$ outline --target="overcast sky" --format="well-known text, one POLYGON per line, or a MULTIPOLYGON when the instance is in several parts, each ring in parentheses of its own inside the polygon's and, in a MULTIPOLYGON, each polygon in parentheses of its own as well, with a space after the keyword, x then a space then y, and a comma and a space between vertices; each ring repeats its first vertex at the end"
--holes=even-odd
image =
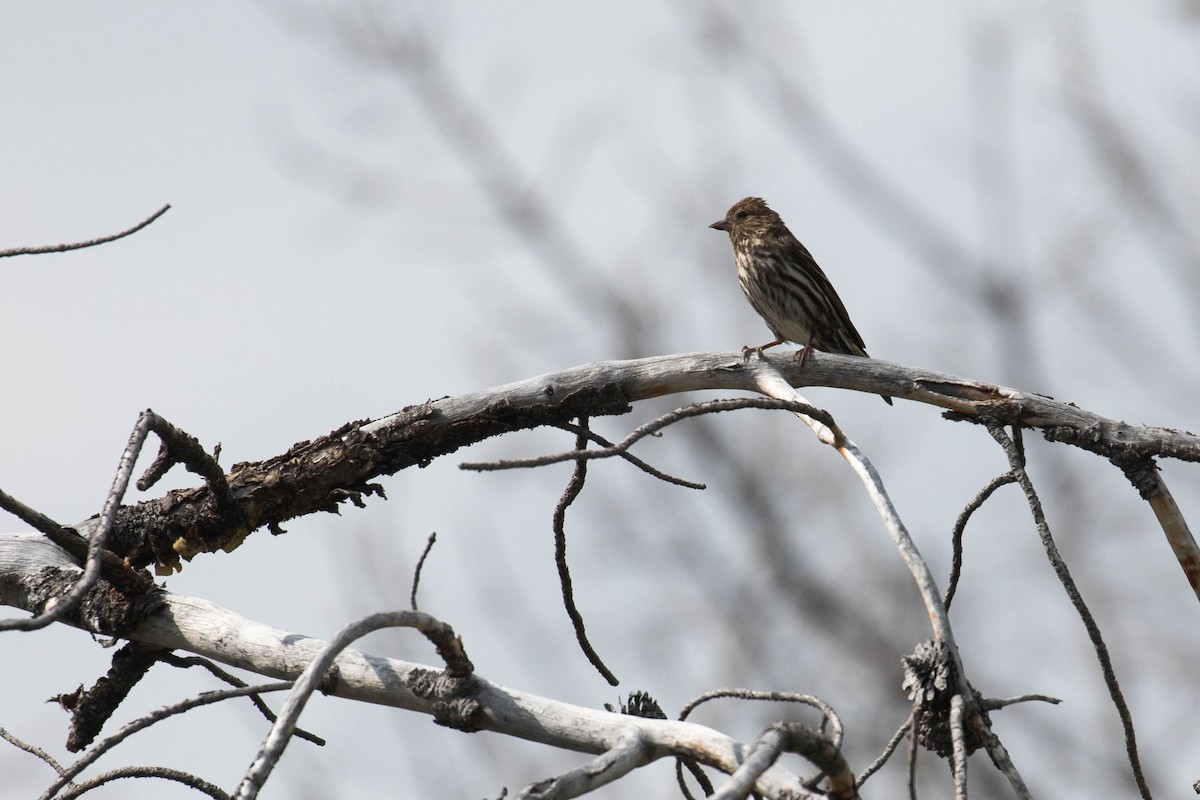
MULTIPOLYGON (((676 302, 641 321, 658 351, 636 351, 626 338, 592 327, 562 298, 578 263, 552 274, 487 199, 486 184, 427 113, 412 78, 371 60, 354 29, 397 28, 401 15, 281 4, 23 3, 0 10, 0 248, 72 242, 122 230, 170 202, 170 212, 136 236, 80 252, 0 260, 0 487, 63 523, 96 514, 137 414, 148 407, 222 451, 223 464, 266 458, 350 420, 382 416, 405 405, 598 360, 738 348, 765 332, 736 289, 727 240, 705 227, 744 194, 764 195, 827 267, 875 357, 1038 390, 1127 421, 1198 430, 1195 308, 1179 274, 1140 266, 1171 247, 1152 225, 1130 222, 1114 178, 1094 168, 1064 106, 1086 53, 1108 104, 1122 115, 1181 208, 1196 200, 1196 31, 1183 3, 912 3, 738 3, 758 44, 774 52, 842 137, 964 248, 966 258, 934 269, 914 252, 914 227, 868 210, 881 196, 838 179, 833 155, 789 128, 788 113, 754 102, 745 71, 723 61, 719 34, 684 3, 413 3, 414 14, 455 84, 494 124, 499 145, 554 204, 598 284, 635 285, 676 302), (988 262, 1033 293, 1025 332, 1040 354, 1035 364, 1012 357, 1018 346, 985 328, 954 292, 988 262), (1089 274, 1125 305, 1088 305, 1089 274), (1094 257, 1080 269, 1063 249, 1094 257)), ((509 650, 534 649, 541 636, 568 637, 544 553, 549 516, 563 473, 543 495, 519 479, 467 476, 441 463, 385 480, 389 501, 292 524, 282 540, 259 533, 234 554, 200 557, 166 582, 171 591, 204 597, 262 622, 324 638, 361 613, 405 606, 412 566, 428 532, 450 524, 424 582, 431 604, 465 635, 481 674, 506 685, 595 706, 616 698, 571 654, 560 669, 535 673, 509 650), (522 600, 517 642, 498 633, 487 599, 511 593, 522 600), (391 597, 364 596, 356 578, 364 573, 395 584, 391 597), (516 588, 495 564, 521 574, 516 588)), ((302 724, 331 740, 324 750, 293 744, 264 797, 311 797, 492 797, 579 762, 529 746, 491 762, 465 738, 420 721, 396 723, 392 711, 317 700, 302 724), (427 773, 396 753, 409 746, 443 762, 427 773)), ((1112 565, 1093 593, 1129 593, 1130 616, 1111 618, 1119 648, 1153 647, 1159 635, 1136 631, 1140 620, 1173 619, 1185 642, 1167 656, 1129 656, 1126 673, 1147 726, 1161 796, 1180 795, 1200 774, 1195 738, 1165 744, 1154 662, 1180 680, 1199 653, 1200 610, 1137 498, 1109 473, 1102 510, 1141 544, 1094 544, 1112 565)), ((846 411, 855 437, 886 451, 880 465, 912 527, 947 531, 964 500, 1002 466, 995 451, 974 464, 980 441, 950 434, 942 464, 913 432, 947 428, 934 410, 880 402, 825 390, 813 396, 846 411)), ((65 628, 6 638, 0 725, 64 760, 65 714, 42 701, 102 675, 112 652, 65 628)), ((109 758, 105 765, 167 762, 232 789, 267 728, 246 709, 205 711, 109 758)), ((127 718, 212 686, 203 676, 156 674, 130 698, 127 718)), ((0 748, 0 772, 17 796, 31 796, 49 783, 49 770, 15 748, 0 748)), ((368 638, 362 648, 431 664, 432 651, 401 636, 368 638)), ((1172 465, 1166 473, 1186 514, 1200 515, 1197 471, 1172 465)), ((641 603, 647 576, 625 570, 611 620, 641 603)), ((1112 709, 1102 703, 1061 727, 1095 724, 1116 738, 1112 709)), ((1014 500, 1024 548, 1007 558, 1037 560, 1037 542, 1014 500)), ((1078 682, 1094 695, 1100 687, 1081 638, 1078 682)), ((127 783, 97 797, 184 796, 127 783)), ((647 785, 664 798, 673 790, 665 765, 647 785)), ((1041 711, 1007 727, 1036 726, 1056 712, 1041 711)), ((990 693, 1044 690, 1017 680, 990 693)), ((192 481, 175 474, 148 496, 192 481)), ((682 608, 704 587, 681 587, 682 608)), ((1055 461, 1041 478, 1064 481, 1055 461)))

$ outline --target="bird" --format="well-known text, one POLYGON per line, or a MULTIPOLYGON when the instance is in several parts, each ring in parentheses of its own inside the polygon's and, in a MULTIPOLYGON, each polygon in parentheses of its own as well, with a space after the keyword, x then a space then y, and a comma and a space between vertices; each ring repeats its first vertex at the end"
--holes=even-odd
MULTIPOLYGON (((790 231, 780 216, 760 197, 746 197, 734 204, 723 218, 708 227, 728 233, 733 248, 740 286, 748 300, 775 336, 775 340, 756 347, 743 346, 743 357, 790 341, 803 346, 796 354, 802 368, 808 361, 813 347, 826 352, 868 357, 863 340, 836 291, 809 251, 790 231)), ((880 395, 891 406, 891 397, 880 395)))

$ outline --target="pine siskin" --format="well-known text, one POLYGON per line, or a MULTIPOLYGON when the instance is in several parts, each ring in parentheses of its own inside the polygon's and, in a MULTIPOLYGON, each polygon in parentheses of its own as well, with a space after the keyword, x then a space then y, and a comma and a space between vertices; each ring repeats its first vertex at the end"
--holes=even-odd
MULTIPOLYGON (((845 307, 828 279, 805 246, 791 233, 782 220, 761 198, 747 197, 734 204, 723 219, 708 226, 728 233, 733 247, 740 285, 746 297, 774 334, 776 340, 760 346, 742 348, 746 355, 790 341, 804 346, 797 354, 802 364, 807 363, 812 347, 826 352, 868 357, 863 340, 851 321, 845 307)), ((891 397, 882 396, 891 405, 891 397)))

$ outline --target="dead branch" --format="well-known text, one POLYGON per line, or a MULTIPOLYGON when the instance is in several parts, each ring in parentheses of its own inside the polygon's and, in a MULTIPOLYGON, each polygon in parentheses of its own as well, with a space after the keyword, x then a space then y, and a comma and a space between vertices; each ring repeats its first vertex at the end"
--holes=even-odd
MULTIPOLYGON (((1043 396, 880 361, 817 353, 802 370, 786 356, 746 360, 735 354, 707 353, 594 363, 470 394, 429 401, 378 420, 350 423, 319 439, 299 443, 284 454, 265 461, 235 464, 226 476, 240 522, 231 525, 210 485, 173 491, 162 497, 118 510, 109 547, 136 566, 154 564, 161 572, 181 567, 180 561, 201 553, 235 549, 252 531, 265 526, 276 528, 290 518, 319 511, 336 512, 342 502, 381 492, 374 479, 436 458, 495 435, 547 425, 566 424, 578 417, 624 413, 638 400, 686 391, 721 389, 759 391, 760 378, 768 369, 793 386, 826 385, 903 398, 950 409, 958 419, 996 419, 1042 430, 1071 443, 1102 454, 1118 451, 1138 456, 1200 460, 1200 437, 1177 430, 1128 425, 1043 396)), ((87 536, 98 528, 91 521, 75 527, 87 536)))
POLYGON ((435 690, 442 704, 438 722, 463 730, 473 730, 478 708, 470 698, 474 687, 473 666, 467 658, 461 641, 449 626, 430 616, 416 611, 377 613, 351 624, 338 633, 332 641, 323 646, 297 679, 257 757, 244 776, 234 796, 240 800, 253 800, 269 776, 291 739, 305 705, 314 690, 337 682, 337 673, 329 674, 336 659, 352 642, 371 632, 389 627, 411 627, 421 632, 433 643, 446 663, 446 669, 435 690))
POLYGON ((42 254, 71 251, 108 243, 128 236, 148 226, 169 210, 171 206, 166 204, 152 215, 130 228, 118 233, 102 237, 71 244, 62 244, 43 246, 5 249, 0 251, 0 258, 30 254, 42 254))
POLYGON ((1118 712, 1125 736, 1127 757, 1140 793, 1145 800, 1150 800, 1151 794, 1142 771, 1132 718, 1116 676, 1112 661, 1098 625, 1083 599, 1054 541, 1037 493, 1025 469, 1024 452, 1018 434, 1010 438, 1001 427, 993 425, 988 430, 1004 451, 1023 491, 1048 558, 1071 602, 1082 620, 1097 656, 1111 698, 1118 712))

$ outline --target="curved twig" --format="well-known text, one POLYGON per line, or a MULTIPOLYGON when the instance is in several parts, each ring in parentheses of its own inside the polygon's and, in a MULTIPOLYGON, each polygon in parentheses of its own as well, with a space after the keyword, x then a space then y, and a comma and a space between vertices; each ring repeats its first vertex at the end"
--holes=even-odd
POLYGON ((152 215, 130 228, 119 233, 72 244, 62 244, 36 247, 16 248, 0 250, 0 258, 20 255, 35 254, 42 254, 71 251, 98 245, 117 240, 133 234, 152 223, 172 207, 166 204, 152 215))
POLYGON ((429 615, 414 611, 375 613, 342 629, 318 654, 301 673, 279 713, 278 718, 260 748, 260 752, 245 774, 234 795, 239 800, 251 800, 256 797, 290 741, 300 715, 312 693, 320 687, 338 655, 357 639, 371 632, 389 627, 412 627, 424 634, 435 646, 446 663, 446 676, 461 684, 472 680, 473 668, 464 651, 461 642, 450 627, 429 615))
POLYGON ((815 708, 823 714, 822 728, 827 722, 832 730, 831 740, 836 747, 840 747, 844 734, 844 728, 840 717, 828 703, 815 696, 791 692, 763 691, 733 688, 708 691, 686 703, 678 717, 680 721, 686 720, 690 713, 703 704, 717 699, 730 698, 755 701, 767 701, 804 704, 815 708))
POLYGON ((1003 486, 1016 481, 1015 477, 1011 471, 994 478, 970 501, 960 514, 954 526, 952 533, 952 564, 946 592, 943 604, 949 609, 956 591, 962 568, 962 540, 965 528, 970 518, 990 497, 996 490, 1003 486))
POLYGON ((630 730, 620 737, 611 749, 584 765, 556 777, 542 781, 527 788, 515 796, 514 800, 565 800, 589 793, 628 774, 633 770, 650 762, 655 758, 650 746, 635 730, 630 730))
POLYGON ((217 800, 229 800, 229 795, 217 786, 198 777, 182 771, 164 767, 141 767, 129 766, 108 771, 86 781, 82 781, 76 786, 60 794, 60 800, 72 800, 91 790, 118 779, 133 778, 157 778, 178 783, 203 793, 217 800))
POLYGON ((619 680, 603 661, 588 639, 583 618, 575 602, 572 583, 566 556, 565 514, 567 509, 579 495, 585 483, 587 471, 586 447, 588 440, 586 433, 588 425, 586 416, 579 419, 580 432, 576 435, 577 458, 574 472, 554 511, 553 522, 555 549, 555 559, 564 605, 573 626, 578 643, 588 660, 611 686, 619 685, 619 680))
POLYGON ((412 611, 419 611, 417 600, 417 596, 420 578, 426 560, 432 549, 436 541, 436 532, 431 532, 414 569, 413 579, 410 594, 410 606, 412 611))
POLYGON ((826 796, 840 800, 857 800, 858 795, 853 774, 838 747, 826 737, 798 723, 790 722, 776 722, 769 726, 751 748, 744 761, 725 784, 713 796, 713 800, 740 800, 748 795, 763 772, 775 763, 783 752, 798 753, 816 765, 828 778, 830 786, 826 796))

